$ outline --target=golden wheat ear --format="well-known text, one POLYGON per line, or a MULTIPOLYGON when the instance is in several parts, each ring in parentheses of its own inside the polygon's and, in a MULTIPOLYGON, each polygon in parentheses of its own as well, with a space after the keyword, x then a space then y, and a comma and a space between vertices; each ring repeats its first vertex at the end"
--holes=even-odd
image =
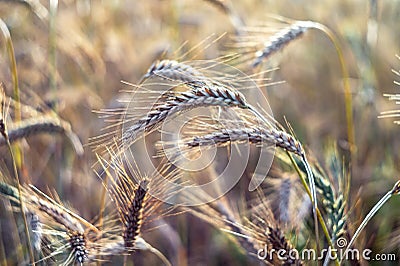
POLYGON ((179 173, 171 168, 169 164, 161 163, 154 173, 147 175, 142 173, 135 161, 133 156, 129 157, 119 151, 115 151, 109 150, 108 156, 111 160, 98 156, 98 161, 102 168, 103 180, 108 181, 103 183, 112 200, 114 206, 109 215, 116 217, 119 221, 115 221, 111 229, 104 228, 104 234, 117 236, 117 239, 112 239, 105 244, 101 253, 115 255, 128 255, 133 253, 138 249, 143 249, 151 251, 161 258, 166 258, 160 252, 153 248, 148 243, 144 245, 143 233, 149 230, 153 230, 152 223, 157 219, 173 214, 174 207, 168 207, 164 208, 164 203, 161 199, 167 200, 175 195, 176 191, 170 190, 168 183, 177 181, 180 177, 179 173))

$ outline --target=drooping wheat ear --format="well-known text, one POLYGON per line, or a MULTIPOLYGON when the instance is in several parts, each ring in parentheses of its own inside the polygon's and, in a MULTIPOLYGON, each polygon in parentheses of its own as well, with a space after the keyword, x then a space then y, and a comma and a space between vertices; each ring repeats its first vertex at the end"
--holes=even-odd
POLYGON ((268 178, 264 180, 266 187, 263 191, 264 194, 268 196, 267 200, 274 214, 274 218, 279 224, 282 230, 286 230, 286 229, 299 231, 307 224, 304 222, 305 218, 309 216, 311 209, 311 199, 304 191, 303 187, 298 179, 297 175, 281 171, 280 169, 273 167, 268 174, 268 178))
POLYGON ((274 53, 280 50, 291 42, 297 39, 303 35, 308 29, 315 27, 315 23, 310 21, 296 21, 296 22, 284 28, 273 35, 265 42, 263 49, 256 52, 255 55, 255 59, 252 64, 253 68, 254 67, 258 66, 262 61, 266 59, 274 53))
POLYGON ((133 198, 127 200, 130 202, 126 202, 120 206, 119 213, 120 211, 120 216, 125 228, 124 231, 124 236, 123 236, 126 249, 127 248, 134 248, 136 239, 139 236, 142 223, 143 214, 143 210, 145 199, 147 192, 148 180, 142 180, 139 185, 135 193, 133 198))
POLYGON ((201 79, 205 79, 205 77, 202 73, 191 66, 182 62, 179 62, 175 60, 160 60, 162 61, 157 61, 152 64, 145 75, 144 74, 143 79, 147 79, 156 76, 165 79, 176 81, 186 82, 190 82, 201 79))
POLYGON ((45 200, 39 198, 33 195, 28 197, 27 196, 27 201, 30 206, 35 207, 40 211, 47 214, 50 217, 57 223, 61 224, 62 225, 66 228, 71 231, 75 231, 81 233, 85 232, 81 224, 74 218, 69 214, 57 206, 45 200))
MULTIPOLYGON (((199 135, 180 141, 179 147, 186 147, 190 149, 194 147, 208 146, 212 146, 216 145, 223 146, 233 142, 244 142, 248 141, 253 144, 261 144, 266 142, 277 146, 289 152, 296 154, 301 158, 307 174, 313 207, 315 214, 317 207, 317 202, 314 177, 311 168, 301 144, 296 138, 282 130, 280 130, 259 113, 256 113, 258 118, 262 120, 263 124, 260 126, 255 126, 250 122, 255 121, 253 116, 250 121, 236 121, 236 123, 232 123, 226 128, 221 128, 212 124, 204 122, 210 126, 206 130, 210 131, 210 128, 215 130, 208 134, 197 136, 199 135), (243 128, 237 128, 237 124, 243 125, 243 128)), ((173 144, 171 149, 165 151, 169 152, 173 155, 177 152, 173 149, 177 146, 173 144)), ((200 124, 200 128, 205 128, 204 124, 200 124)), ((170 143, 166 142, 165 144, 169 145, 170 143)))
POLYGON ((278 204, 279 217, 278 221, 286 225, 290 220, 290 208, 292 189, 294 186, 290 177, 286 177, 281 180, 278 191, 277 190, 278 196, 278 201, 275 203, 278 204))
POLYGON ((240 92, 231 90, 226 87, 216 85, 199 81, 197 82, 190 82, 183 84, 190 89, 190 91, 180 92, 174 96, 170 96, 166 101, 160 103, 150 110, 145 117, 140 119, 126 130, 123 134, 122 139, 122 143, 125 145, 130 145, 141 132, 148 132, 156 128, 161 123, 167 119, 171 119, 175 115, 200 107, 212 106, 231 107, 237 107, 245 109, 249 108, 245 98, 240 92))
MULTIPOLYGON (((11 143, 20 139, 31 136, 36 134, 45 133, 53 134, 55 133, 59 134, 63 134, 68 137, 75 150, 79 155, 83 155, 83 148, 81 143, 77 135, 72 131, 69 123, 58 118, 53 116, 44 116, 42 117, 36 117, 24 120, 8 125, 8 137, 11 143)), ((4 137, 0 139, 0 146, 6 145, 6 140, 4 137)))
POLYGON ((263 142, 267 142, 275 145, 283 149, 294 153, 301 156, 304 152, 300 143, 294 138, 289 134, 283 131, 273 129, 259 128, 245 128, 241 129, 222 129, 221 131, 212 133, 207 135, 197 136, 192 139, 182 141, 187 147, 210 146, 214 145, 221 146, 227 145, 230 143, 238 142, 237 143, 249 141, 252 144, 260 144, 263 142))

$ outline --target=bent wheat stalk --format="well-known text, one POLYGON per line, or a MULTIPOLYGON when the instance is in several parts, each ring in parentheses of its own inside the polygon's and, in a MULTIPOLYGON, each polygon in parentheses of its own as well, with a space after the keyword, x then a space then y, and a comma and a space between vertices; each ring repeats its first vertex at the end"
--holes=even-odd
MULTIPOLYGON (((396 183, 391 190, 386 193, 374 206, 369 212, 364 219, 360 225, 357 229, 346 248, 344 254, 347 254, 348 251, 352 246, 362 231, 366 226, 367 224, 372 218, 380 209, 392 196, 400 194, 400 180, 396 182, 396 183)), ((341 263, 343 260, 342 258, 341 263)))

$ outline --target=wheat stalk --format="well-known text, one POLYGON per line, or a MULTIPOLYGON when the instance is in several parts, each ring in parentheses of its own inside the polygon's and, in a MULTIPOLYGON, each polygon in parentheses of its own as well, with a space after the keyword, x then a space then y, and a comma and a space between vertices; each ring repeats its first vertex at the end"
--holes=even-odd
POLYGON ((395 184, 392 189, 391 189, 376 203, 363 220, 352 237, 347 246, 344 255, 350 249, 367 224, 372 218, 389 199, 396 195, 400 195, 400 180, 395 183, 395 184))

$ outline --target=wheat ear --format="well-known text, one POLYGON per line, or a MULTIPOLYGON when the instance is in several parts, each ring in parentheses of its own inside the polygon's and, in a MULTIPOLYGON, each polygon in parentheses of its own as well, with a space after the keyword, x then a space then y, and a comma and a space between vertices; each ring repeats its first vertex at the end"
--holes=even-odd
POLYGON ((168 118, 170 119, 173 116, 190 110, 195 108, 208 106, 237 107, 245 109, 250 108, 241 92, 231 90, 225 87, 203 82, 191 82, 183 84, 192 90, 178 93, 174 96, 170 96, 167 100, 155 106, 145 117, 140 119, 126 130, 123 134, 122 141, 124 145, 130 145, 141 132, 148 132, 152 130, 157 126, 168 118))
POLYGON ((345 232, 346 220, 346 212, 345 210, 346 206, 346 202, 343 195, 337 195, 334 190, 330 181, 324 176, 318 173, 314 172, 315 176, 315 181, 316 187, 320 192, 323 198, 322 203, 323 207, 328 215, 328 225, 331 230, 331 237, 333 243, 345 232))
POLYGON ((220 131, 214 132, 210 134, 201 136, 197 136, 192 139, 183 142, 186 146, 191 147, 213 146, 211 145, 223 146, 233 142, 244 142, 248 141, 252 144, 260 144, 266 142, 273 144, 283 149, 294 153, 301 156, 304 152, 300 143, 288 133, 274 129, 252 128, 245 128, 241 129, 223 129, 220 131))
MULTIPOLYGON (((53 116, 44 116, 42 117, 37 117, 26 119, 16 123, 10 124, 8 130, 8 137, 11 143, 23 138, 31 136, 37 134, 44 133, 55 134, 53 133, 63 134, 68 137, 75 150, 79 155, 83 155, 83 147, 77 135, 72 131, 69 123, 58 118, 53 116)), ((0 138, 0 146, 5 145, 7 143, 5 138, 0 138)))
MULTIPOLYGON (((146 194, 147 196, 147 190, 148 180, 142 180, 139 185, 135 192, 133 197, 129 201, 124 203, 120 205, 120 209, 119 210, 121 219, 125 227, 123 236, 126 249, 127 248, 134 248, 136 240, 140 233, 142 223, 143 215, 143 210, 146 194)), ((121 199, 121 201, 127 199, 121 199)))
POLYGON ((174 81, 189 82, 205 78, 203 74, 190 65, 174 60, 158 60, 152 64, 143 77, 143 80, 155 76, 174 81))
POLYGON ((310 21, 296 21, 296 22, 284 28, 276 33, 267 40, 264 45, 263 49, 256 52, 255 55, 255 59, 251 66, 255 67, 262 63, 262 61, 266 59, 274 53, 280 50, 291 42, 297 39, 303 35, 308 29, 315 27, 315 23, 310 21))

